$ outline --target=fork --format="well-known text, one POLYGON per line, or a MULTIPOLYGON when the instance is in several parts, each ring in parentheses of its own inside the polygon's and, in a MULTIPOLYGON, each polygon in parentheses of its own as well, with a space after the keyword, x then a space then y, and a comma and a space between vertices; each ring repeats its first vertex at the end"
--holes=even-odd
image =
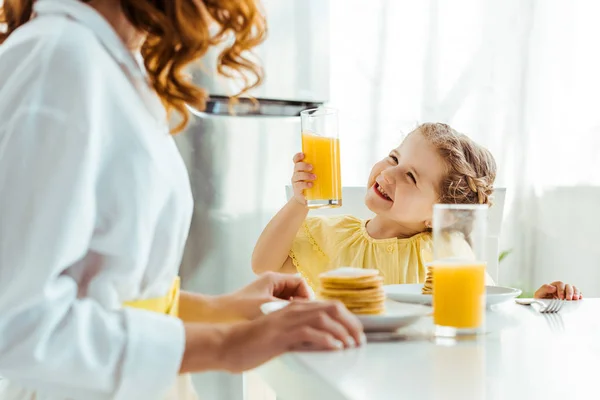
POLYGON ((562 308, 565 302, 565 300, 553 299, 548 302, 534 301, 542 306, 539 310, 540 313, 558 313, 562 308))
POLYGON ((537 304, 540 306, 537 312, 544 313, 558 313, 562 308, 566 300, 554 299, 547 301, 542 301, 534 299, 529 299, 525 300, 517 299, 518 304, 526 305, 537 304))

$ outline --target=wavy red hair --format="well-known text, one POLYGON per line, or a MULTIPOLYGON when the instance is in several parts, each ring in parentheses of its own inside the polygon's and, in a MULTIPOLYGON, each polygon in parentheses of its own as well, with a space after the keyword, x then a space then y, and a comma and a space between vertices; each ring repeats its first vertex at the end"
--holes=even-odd
MULTIPOLYGON (((240 78, 244 81, 244 87, 234 98, 238 97, 262 82, 263 69, 248 57, 248 52, 264 40, 267 30, 265 18, 260 8, 258 0, 117 0, 126 16, 136 29, 147 35, 141 50, 145 65, 154 88, 170 115, 173 110, 180 114, 182 120, 172 132, 180 132, 189 121, 188 105, 200 110, 205 108, 208 95, 205 90, 193 84, 185 70, 189 64, 205 55, 209 48, 232 38, 231 44, 225 47, 218 58, 217 71, 224 76, 240 78)), ((13 31, 27 22, 31 17, 34 0, 4 0, 4 5, 0 9, 0 26, 4 23, 4 31, 0 30, 0 44, 10 36, 13 31)))

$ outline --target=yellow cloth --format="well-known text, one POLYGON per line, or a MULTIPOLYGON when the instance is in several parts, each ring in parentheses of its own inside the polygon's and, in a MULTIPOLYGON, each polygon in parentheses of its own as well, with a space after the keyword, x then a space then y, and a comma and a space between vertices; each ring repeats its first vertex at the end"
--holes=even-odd
POLYGON ((124 306, 162 313, 177 317, 179 309, 180 285, 180 278, 176 277, 174 280, 170 290, 165 296, 154 298, 140 300, 128 301, 123 303, 124 306))
POLYGON ((327 217, 313 217, 307 218, 296 236, 289 255, 297 269, 307 281, 313 290, 317 290, 318 276, 322 272, 344 266, 378 269, 384 279, 384 284, 421 283, 425 280, 426 271, 420 255, 422 250, 432 253, 432 238, 430 233, 426 232, 404 239, 391 238, 387 239, 374 239, 369 236, 365 227, 366 221, 347 215, 327 217))

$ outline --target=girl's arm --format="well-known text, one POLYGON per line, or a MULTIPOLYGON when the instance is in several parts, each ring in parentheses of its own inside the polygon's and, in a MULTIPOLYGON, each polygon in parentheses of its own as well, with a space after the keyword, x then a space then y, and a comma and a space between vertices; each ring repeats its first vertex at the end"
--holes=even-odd
POLYGON ((267 271, 275 271, 293 273, 297 271, 288 255, 298 231, 300 228, 308 213, 308 208, 299 202, 293 197, 275 216, 266 227, 260 236, 254 249, 252 257, 252 268, 255 273, 261 273, 267 271))
POLYGON ((308 213, 304 191, 312 186, 316 176, 311 173, 312 166, 303 162, 304 154, 298 152, 293 159, 295 165, 292 180, 294 195, 288 202, 273 218, 266 227, 259 238, 255 247, 252 258, 252 268, 255 273, 260 273, 268 271, 274 271, 292 273, 297 271, 288 255, 296 235, 308 213))

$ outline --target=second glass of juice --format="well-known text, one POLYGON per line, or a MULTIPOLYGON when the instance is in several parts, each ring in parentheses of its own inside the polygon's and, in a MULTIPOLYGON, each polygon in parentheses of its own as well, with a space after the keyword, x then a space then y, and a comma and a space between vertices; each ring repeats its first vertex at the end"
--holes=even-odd
POLYGON ((311 188, 304 190, 308 208, 327 208, 340 207, 342 203, 342 192, 340 158, 340 146, 338 126, 338 111, 331 108, 318 108, 301 111, 302 141, 302 151, 305 156, 304 162, 312 165, 312 173, 317 176, 311 188))
POLYGON ((485 240, 487 229, 487 217, 488 205, 435 204, 434 208, 433 221, 433 234, 434 260, 431 264, 433 271, 433 316, 437 336, 451 337, 483 333, 485 321, 485 273, 486 269, 485 254, 485 240))

